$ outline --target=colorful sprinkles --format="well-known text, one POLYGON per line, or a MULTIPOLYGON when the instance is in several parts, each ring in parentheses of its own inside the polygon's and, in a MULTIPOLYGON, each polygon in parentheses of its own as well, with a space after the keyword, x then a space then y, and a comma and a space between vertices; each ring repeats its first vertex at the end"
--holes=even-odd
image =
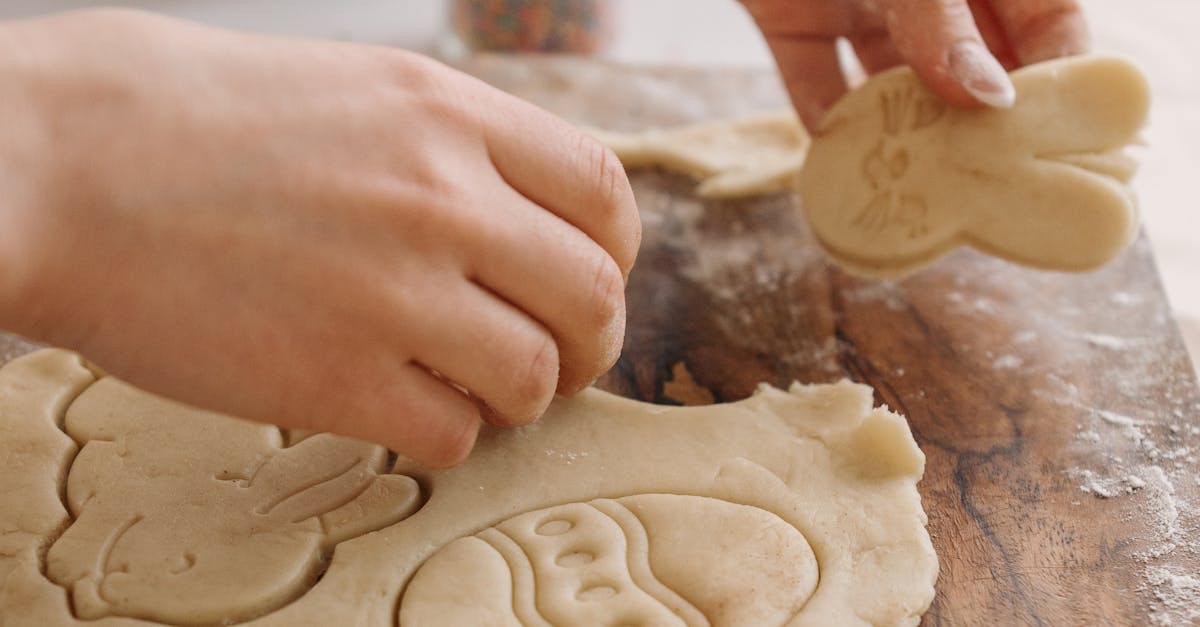
POLYGON ((587 53, 596 52, 608 42, 612 29, 612 0, 454 0, 451 11, 452 23, 458 35, 469 49, 532 52, 566 52, 587 53))

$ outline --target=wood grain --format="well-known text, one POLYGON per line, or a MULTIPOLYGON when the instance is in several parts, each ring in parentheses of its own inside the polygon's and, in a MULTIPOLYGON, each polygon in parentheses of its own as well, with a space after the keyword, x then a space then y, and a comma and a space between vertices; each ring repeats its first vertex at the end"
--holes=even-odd
MULTIPOLYGON (((643 218, 645 242, 628 288, 629 322, 623 357, 600 385, 627 396, 669 404, 694 399, 736 400, 749 394, 757 383, 822 382, 847 377, 871 384, 879 400, 907 416, 928 461, 920 488, 942 568, 935 602, 925 618, 925 625, 1143 625, 1170 620, 1169 594, 1149 572, 1200 573, 1200 504, 1200 396, 1191 365, 1175 328, 1145 238, 1103 271, 1080 276, 1020 269, 969 251, 958 251, 928 270, 899 283, 855 280, 830 265, 816 247, 793 198, 784 194, 736 202, 699 200, 683 177, 647 170, 631 176, 643 218), (1080 489, 1098 487, 1109 499, 1080 489)), ((730 71, 635 70, 576 60, 473 58, 465 69, 579 122, 620 130, 720 117, 785 105, 784 95, 771 74, 730 71)), ((31 349, 31 344, 0 333, 0 363, 31 349)))
MULTIPOLYGON (((780 195, 735 202, 706 201, 693 196, 691 180, 646 169, 630 173, 645 225, 644 245, 628 286, 629 323, 623 357, 600 385, 626 396, 663 403, 704 395, 672 386, 680 363, 691 377, 684 385, 706 389, 719 402, 748 396, 758 382, 831 381, 845 376, 874 386, 879 400, 907 416, 929 462, 920 490, 942 566, 936 599, 924 625, 1140 625, 1177 618, 1162 603, 1172 593, 1151 582, 1150 568, 1181 574, 1200 572, 1199 517, 1190 502, 1200 501, 1200 397, 1192 368, 1169 310, 1145 238, 1103 271, 1080 275, 1030 271, 963 249, 904 282, 872 282, 853 278, 832 267, 818 250, 792 196, 780 195)), ((658 69, 637 71, 582 61, 483 58, 465 65, 473 73, 580 123, 623 130, 671 124, 781 106, 786 102, 773 75, 743 72, 658 69)))

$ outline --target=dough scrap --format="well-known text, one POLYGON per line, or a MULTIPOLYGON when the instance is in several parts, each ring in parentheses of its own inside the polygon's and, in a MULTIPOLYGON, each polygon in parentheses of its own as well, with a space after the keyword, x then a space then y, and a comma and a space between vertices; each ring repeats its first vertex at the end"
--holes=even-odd
POLYGON ((1082 271, 1100 267, 1121 252, 1137 233, 1137 209, 1129 183, 1137 164, 1121 151, 1135 141, 1148 113, 1148 83, 1134 65, 1118 57, 1084 56, 1044 62, 1014 71, 1011 75, 1018 96, 1013 109, 952 109, 925 89, 909 68, 898 68, 877 75, 839 101, 828 114, 809 151, 799 186, 804 210, 819 242, 839 264, 856 273, 877 277, 901 276, 924 266, 962 244, 1012 261, 1044 269, 1082 271))
POLYGON ((456 469, 429 472, 402 458, 386 473, 379 447, 319 433, 291 442, 276 429, 177 405, 96 373, 70 352, 46 350, 20 358, 0 370, 0 616, 17 616, 29 624, 106 627, 237 622, 252 626, 442 624, 915 625, 932 600, 937 566, 916 487, 925 461, 902 418, 874 404, 870 388, 847 382, 776 389, 765 385, 743 402, 699 407, 667 407, 632 401, 592 389, 556 403, 539 423, 516 430, 485 429, 472 456, 456 469), (315 566, 333 551, 326 571, 314 582, 315 566))
POLYGON ((589 131, 616 154, 626 168, 659 166, 691 176, 700 181, 696 189, 698 196, 713 198, 736 198, 788 190, 793 185, 804 161, 810 141, 807 133, 791 110, 782 112, 764 113, 732 120, 708 122, 687 126, 627 133, 594 129, 589 131))

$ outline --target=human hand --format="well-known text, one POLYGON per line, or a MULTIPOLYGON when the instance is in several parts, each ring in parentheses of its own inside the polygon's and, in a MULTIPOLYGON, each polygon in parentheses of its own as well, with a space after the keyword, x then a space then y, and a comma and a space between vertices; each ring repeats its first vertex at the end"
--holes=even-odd
POLYGON ((113 374, 153 392, 213 410, 296 428, 337 432, 377 442, 432 466, 453 465, 471 449, 482 417, 498 424, 517 425, 539 418, 555 394, 578 391, 614 364, 624 338, 624 285, 640 240, 640 220, 621 164, 597 142, 554 116, 421 56, 385 48, 244 35, 126 11, 89 11, 0 27, 0 74, 23 118, 7 117, 22 132, 26 169, 0 178, 34 185, 23 201, 0 206, 0 267, 0 327, 80 352, 113 374))
POLYGON ((1011 107, 1016 94, 1004 70, 1086 51, 1090 42, 1086 25, 1076 0, 742 0, 767 40, 800 117, 810 130, 816 130, 826 110, 846 92, 848 85, 836 53, 836 41, 843 37, 851 44, 864 69, 870 74, 907 63, 932 91, 953 105, 1011 107))

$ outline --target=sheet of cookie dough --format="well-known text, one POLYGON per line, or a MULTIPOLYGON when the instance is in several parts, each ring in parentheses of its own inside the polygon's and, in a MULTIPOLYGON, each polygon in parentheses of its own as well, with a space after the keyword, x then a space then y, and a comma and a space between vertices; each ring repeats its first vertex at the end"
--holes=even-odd
POLYGON ((627 400, 593 389, 556 403, 542 420, 523 429, 486 429, 470 459, 453 470, 431 472, 400 458, 389 470, 386 452, 376 446, 322 434, 301 437, 166 401, 96 372, 70 352, 45 349, 0 368, 0 613, 22 625, 115 627, 158 624, 353 625, 915 625, 932 600, 937 566, 916 487, 925 462, 902 417, 872 405, 871 389, 847 382, 776 389, 765 385, 743 402, 701 407, 665 407, 627 400))
POLYGON ((689 126, 625 133, 595 129, 589 131, 616 154, 626 168, 658 166, 694 177, 699 181, 696 191, 699 196, 714 198, 735 198, 784 191, 793 186, 802 166, 809 143, 809 136, 794 113, 790 111, 763 113, 732 120, 707 122, 689 126))
POLYGON ((1083 56, 1045 62, 1019 69, 1010 74, 1018 96, 1012 109, 955 109, 928 92, 908 67, 880 73, 836 103, 817 132, 800 179, 802 205, 817 239, 839 264, 859 274, 883 277, 904 276, 963 244, 1015 262, 1045 269, 1079 271, 1098 268, 1121 252, 1137 233, 1137 209, 1129 183, 1137 163, 1122 150, 1136 141, 1149 109, 1148 83, 1132 63, 1113 57, 1083 56))

